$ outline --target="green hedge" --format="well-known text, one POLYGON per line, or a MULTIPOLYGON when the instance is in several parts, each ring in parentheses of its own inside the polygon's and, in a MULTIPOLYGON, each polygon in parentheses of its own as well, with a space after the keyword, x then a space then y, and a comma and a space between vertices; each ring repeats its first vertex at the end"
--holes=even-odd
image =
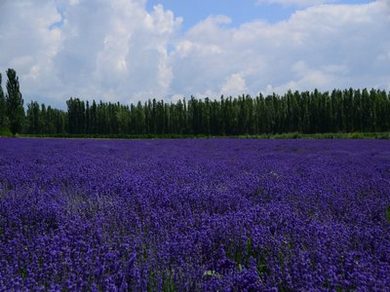
MULTIPOLYGON (((119 134, 115 135, 85 134, 21 134, 20 137, 63 138, 83 138, 106 139, 169 139, 192 138, 236 138, 259 139, 390 139, 390 132, 371 132, 365 133, 361 132, 347 133, 328 133, 306 134, 294 132, 294 133, 269 134, 255 135, 224 136, 191 135, 165 134, 157 135, 153 134, 137 135, 123 135, 119 134)), ((4 136, 13 136, 8 130, 9 135, 1 135, 4 136)))
POLYGON ((0 128, 0 137, 9 137, 13 136, 11 132, 8 128, 0 128))

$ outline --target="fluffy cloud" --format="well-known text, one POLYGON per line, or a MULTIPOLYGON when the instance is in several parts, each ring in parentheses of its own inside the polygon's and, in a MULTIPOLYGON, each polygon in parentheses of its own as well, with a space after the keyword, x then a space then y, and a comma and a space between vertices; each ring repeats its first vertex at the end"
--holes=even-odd
POLYGON ((52 60, 59 50, 61 41, 61 31, 50 26, 60 21, 61 17, 54 4, 47 1, 37 5, 31 1, 15 1, 5 0, 0 3, 0 45, 1 49, 0 60, 0 67, 3 72, 7 67, 15 68, 20 76, 23 84, 23 88, 28 91, 28 95, 37 95, 51 89, 54 84, 54 80, 51 76, 53 67, 52 60))
POLYGON ((28 0, 13 1, 7 0, 1 4, 0 20, 0 39, 3 49, 8 53, 0 55, 0 68, 14 67, 20 75, 24 91, 30 98, 34 95, 38 97, 47 96, 59 103, 70 96, 80 96, 86 98, 101 98, 107 100, 120 100, 124 102, 134 99, 150 97, 162 97, 166 94, 172 78, 168 55, 169 44, 181 22, 181 18, 175 18, 172 12, 166 10, 161 6, 157 6, 150 13, 145 10, 145 1, 139 0, 91 1, 75 0, 41 1, 37 4, 28 0))
POLYGON ((207 19, 194 27, 183 36, 183 41, 177 45, 177 49, 173 58, 173 71, 174 81, 172 86, 176 90, 185 88, 185 92, 197 93, 201 96, 205 90, 216 95, 227 88, 225 82, 238 73, 249 94, 256 94, 260 91, 267 93, 272 91, 283 92, 289 89, 306 90, 317 88, 324 90, 349 87, 370 87, 389 88, 390 73, 389 68, 390 37, 387 31, 390 26, 389 12, 386 8, 386 1, 378 1, 369 4, 353 5, 323 5, 310 7, 296 12, 287 20, 275 24, 259 21, 244 24, 237 28, 230 28, 225 25, 229 19, 219 17, 207 19))
POLYGON ((328 3, 333 3, 337 1, 335 0, 257 0, 257 4, 261 5, 262 4, 276 4, 286 6, 298 6, 305 7, 318 5, 328 3))
POLYGON ((245 94, 247 90, 245 79, 239 74, 238 73, 234 74, 233 74, 229 77, 227 79, 225 83, 222 87, 221 94, 226 95, 231 95, 236 96, 241 94, 245 94))
POLYGON ((144 8, 144 1, 137 1, 118 0, 114 1, 81 1, 67 8, 65 15, 66 21, 62 30, 64 37, 62 49, 54 59, 58 76, 71 88, 69 94, 104 97, 114 100, 118 98, 126 99, 132 96, 138 98, 145 96, 163 96, 169 86, 171 78, 171 70, 168 63, 168 57, 167 46, 170 39, 180 21, 174 18, 172 12, 165 11, 162 6, 156 6, 152 13, 147 13, 144 8))
MULTIPOLYGON (((146 11, 144 0, 87 1, 83 0, 42 0, 37 4, 30 0, 3 0, 0 4, 0 42, 2 49, 0 56, 0 69, 14 67, 20 76, 24 95, 27 99, 36 98, 55 105, 64 105, 64 100, 71 96, 129 102, 152 97, 177 99, 181 95, 189 95, 217 97, 221 94, 234 95, 244 93, 256 94, 260 91, 267 93, 274 91, 282 92, 288 89, 303 90, 317 88, 324 90, 349 87, 376 87, 390 89, 390 38, 387 31, 390 26, 390 10, 387 0, 379 0, 368 4, 352 5, 331 4, 315 5, 295 12, 289 19, 273 24, 259 20, 232 28, 228 16, 213 16, 202 21, 184 33, 180 33, 181 19, 162 6, 156 6, 152 12, 146 11)), ((307 1, 286 1, 300 4, 307 1)))

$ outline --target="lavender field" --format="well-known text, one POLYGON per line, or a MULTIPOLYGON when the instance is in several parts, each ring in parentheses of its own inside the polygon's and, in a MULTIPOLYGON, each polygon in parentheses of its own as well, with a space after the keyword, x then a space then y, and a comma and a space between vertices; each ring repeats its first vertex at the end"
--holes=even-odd
POLYGON ((390 289, 390 141, 370 140, 259 140, 221 139, 112 141, 108 140, 0 139, 0 290, 68 290, 118 291, 130 290, 171 291, 210 291, 283 290, 390 289))

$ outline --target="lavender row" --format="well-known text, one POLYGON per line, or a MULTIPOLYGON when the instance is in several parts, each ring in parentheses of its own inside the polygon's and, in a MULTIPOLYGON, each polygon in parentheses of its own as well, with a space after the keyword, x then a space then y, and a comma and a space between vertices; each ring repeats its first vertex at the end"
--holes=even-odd
POLYGON ((137 290, 180 291, 308 290, 367 289, 386 290, 390 285, 390 141, 366 140, 251 140, 227 139, 161 140, 114 141, 102 140, 0 139, 0 290, 71 290, 116 291, 137 290))

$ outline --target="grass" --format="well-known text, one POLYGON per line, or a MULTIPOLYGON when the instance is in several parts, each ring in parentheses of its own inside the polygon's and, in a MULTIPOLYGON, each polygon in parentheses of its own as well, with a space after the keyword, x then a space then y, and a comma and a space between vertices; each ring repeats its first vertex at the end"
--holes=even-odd
MULTIPOLYGON (((390 132, 362 132, 340 133, 303 133, 294 132, 290 133, 281 133, 267 134, 249 135, 251 134, 243 135, 223 135, 217 136, 202 134, 114 134, 110 135, 96 134, 19 134, 20 137, 50 138, 80 138, 103 139, 172 139, 195 138, 234 138, 257 139, 390 139, 390 132)), ((12 134, 7 135, 3 135, 0 130, 0 136, 12 136, 12 134)))
POLYGON ((11 137, 13 136, 10 130, 6 128, 0 128, 0 137, 11 137))
POLYGON ((390 132, 362 132, 340 133, 302 133, 294 132, 292 133, 271 134, 249 135, 242 135, 238 137, 243 138, 248 138, 269 139, 390 139, 390 132))
POLYGON ((46 138, 79 138, 102 139, 169 139, 190 138, 203 138, 212 137, 205 135, 175 134, 21 134, 18 136, 23 137, 46 138))

